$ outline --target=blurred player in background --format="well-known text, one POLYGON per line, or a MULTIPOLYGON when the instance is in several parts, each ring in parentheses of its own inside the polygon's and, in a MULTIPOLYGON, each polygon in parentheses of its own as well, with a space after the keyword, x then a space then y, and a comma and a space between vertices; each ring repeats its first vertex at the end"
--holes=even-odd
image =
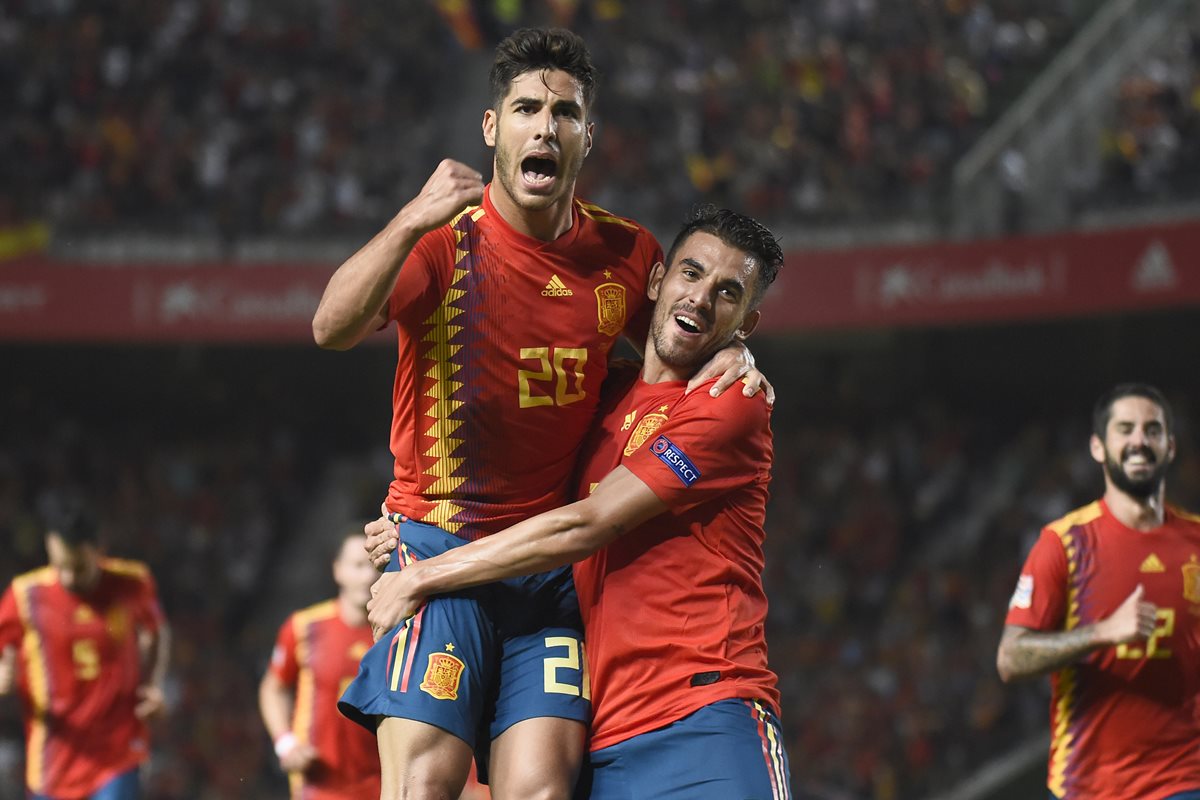
MULTIPOLYGON (((730 211, 703 208, 681 230, 665 265, 657 265, 647 294, 656 304, 643 368, 611 375, 601 423, 584 451, 579 502, 539 515, 500 533, 430 559, 408 560, 402 571, 386 574, 375 587, 370 616, 373 626, 387 628, 416 613, 430 594, 464 589, 577 561, 575 569, 594 693, 590 765, 584 795, 605 800, 717 800, 789 797, 790 776, 778 719, 779 699, 776 676, 768 667, 763 629, 768 604, 762 586, 764 523, 773 450, 766 400, 733 392, 714 398, 706 392, 686 393, 687 382, 716 350, 748 335, 758 323, 757 305, 782 264, 782 253, 771 232, 753 220, 730 211)), ((559 656, 548 668, 547 682, 575 668, 585 657, 573 639, 554 640, 559 656)), ((390 539, 385 521, 370 524, 369 547, 390 539)))
POLYGON ((1012 597, 996 662, 1004 681, 1050 674, 1052 683, 1051 732, 1048 784, 1052 797, 1095 800, 1200 799, 1200 726, 1197 703, 1200 680, 1200 518, 1165 504, 1165 474, 1176 453, 1172 410, 1159 390, 1145 384, 1120 384, 1102 395, 1094 409, 1090 452, 1104 472, 1104 497, 1048 525, 1029 554, 1012 597))
POLYGON ((139 766, 149 755, 147 720, 164 709, 163 682, 168 664, 169 636, 153 579, 144 563, 105 557, 95 521, 78 512, 51 525, 45 538, 50 565, 14 578, 0 602, 0 694, 20 693, 26 736, 26 784, 32 800, 133 800, 139 796, 139 766))
MULTIPOLYGON (((398 324, 399 359, 394 387, 391 443, 396 469, 385 506, 414 520, 402 533, 405 554, 422 559, 479 539, 565 502, 580 446, 593 422, 611 349, 622 332, 643 343, 649 315, 643 290, 662 249, 644 227, 574 197, 576 176, 592 144, 591 110, 597 76, 584 42, 574 34, 560 29, 525 29, 501 42, 490 74, 492 107, 483 111, 483 140, 494 149, 494 181, 485 187, 479 172, 456 161, 442 161, 416 198, 331 277, 312 323, 320 346, 347 349, 393 320, 398 324)), ((476 748, 496 797, 510 800, 570 797, 583 755, 590 707, 583 665, 558 669, 556 681, 544 679, 570 641, 578 654, 583 633, 569 568, 493 587, 488 597, 441 598, 427 605, 415 623, 394 629, 370 651, 341 705, 344 712, 378 732, 385 797, 454 797, 463 786, 476 748)), ((719 364, 733 363, 713 391, 728 387, 750 367, 746 349, 735 345, 719 364)), ((756 373, 744 391, 753 395, 762 377, 756 373)))
POLYGON ((338 596, 291 614, 280 628, 269 667, 259 686, 259 708, 282 769, 289 776, 292 800, 352 800, 378 797, 380 790, 379 760, 374 736, 337 713, 337 698, 357 672, 361 657, 373 643, 365 612, 371 586, 378 576, 363 552, 363 534, 357 531, 343 538, 331 566, 338 596))

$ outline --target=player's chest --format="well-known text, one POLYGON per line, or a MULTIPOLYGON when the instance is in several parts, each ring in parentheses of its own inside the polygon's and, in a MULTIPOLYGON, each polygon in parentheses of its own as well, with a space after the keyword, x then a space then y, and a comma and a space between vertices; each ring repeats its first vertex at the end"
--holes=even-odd
POLYGON ((359 663, 372 644, 369 634, 365 636, 356 636, 344 631, 329 631, 326 635, 316 634, 300 648, 301 666, 308 670, 316 684, 333 687, 338 687, 357 674, 359 663))
POLYGON ((120 604, 98 605, 80 603, 45 607, 39 611, 39 632, 49 651, 68 656, 81 672, 85 673, 135 643, 136 635, 134 620, 128 610, 120 604))
POLYGON ((491 258, 476 260, 468 269, 456 271, 456 279, 446 297, 446 305, 460 307, 469 317, 468 322, 491 328, 497 334, 527 335, 532 332, 547 332, 557 336, 567 336, 587 346, 615 338, 644 303, 645 276, 630 262, 577 259, 519 251, 500 251, 491 258))

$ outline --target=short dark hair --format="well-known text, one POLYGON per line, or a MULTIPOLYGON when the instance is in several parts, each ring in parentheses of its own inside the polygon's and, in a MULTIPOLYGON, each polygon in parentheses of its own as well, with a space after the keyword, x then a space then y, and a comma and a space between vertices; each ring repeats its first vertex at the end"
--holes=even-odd
POLYGON ((714 235, 726 244, 748 253, 758 262, 757 279, 751 293, 751 309, 757 307, 771 283, 775 280, 785 259, 779 241, 769 229, 753 218, 725 208, 718 208, 711 204, 701 204, 693 209, 687 220, 675 238, 667 254, 665 265, 669 268, 679 247, 695 232, 704 232, 714 235))
POLYGON ((591 107, 598 81, 598 75, 583 39, 571 31, 560 28, 521 28, 497 45, 495 58, 489 74, 492 107, 498 109, 507 94, 514 79, 527 72, 535 70, 556 69, 565 72, 578 81, 583 93, 585 109, 591 107))
POLYGON ((1158 405, 1163 411, 1167 433, 1174 434, 1174 413, 1167 399, 1159 389, 1147 383, 1129 382, 1116 385, 1102 394, 1094 405, 1092 417, 1093 433, 1103 441, 1112 413, 1112 408, 1115 402, 1126 397, 1142 397, 1158 405))
POLYGON ((76 547, 87 544, 94 545, 100 545, 100 530, 94 515, 83 509, 71 509, 73 510, 59 512, 47 518, 46 530, 48 534, 52 533, 57 535, 65 544, 71 547, 76 547))

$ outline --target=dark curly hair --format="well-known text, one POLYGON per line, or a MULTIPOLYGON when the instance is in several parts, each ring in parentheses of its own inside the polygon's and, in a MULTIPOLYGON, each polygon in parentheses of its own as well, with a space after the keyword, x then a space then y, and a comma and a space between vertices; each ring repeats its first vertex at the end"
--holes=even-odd
POLYGON ((785 259, 778 240, 770 230, 753 218, 725 208, 719 208, 711 204, 703 204, 694 208, 686 222, 675 238, 667 254, 666 261, 667 266, 673 263, 675 254, 684 241, 695 232, 705 232, 715 236, 728 245, 743 251, 754 257, 758 264, 757 277, 751 296, 751 308, 756 308, 775 279, 785 259))

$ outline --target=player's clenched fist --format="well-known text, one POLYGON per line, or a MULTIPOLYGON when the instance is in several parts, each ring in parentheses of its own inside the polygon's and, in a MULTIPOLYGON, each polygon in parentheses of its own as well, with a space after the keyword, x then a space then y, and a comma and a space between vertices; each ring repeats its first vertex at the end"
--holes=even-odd
POLYGON ((1157 608, 1154 604, 1144 600, 1144 587, 1140 583, 1134 590, 1109 617, 1099 623, 1103 628, 1103 639, 1113 645, 1117 645, 1148 639, 1154 632, 1156 625, 1157 608))
POLYGON ((417 196, 401 210, 400 215, 407 228, 418 234, 424 234, 448 222, 466 207, 480 203, 484 186, 481 174, 473 168, 452 159, 443 159, 417 196))

